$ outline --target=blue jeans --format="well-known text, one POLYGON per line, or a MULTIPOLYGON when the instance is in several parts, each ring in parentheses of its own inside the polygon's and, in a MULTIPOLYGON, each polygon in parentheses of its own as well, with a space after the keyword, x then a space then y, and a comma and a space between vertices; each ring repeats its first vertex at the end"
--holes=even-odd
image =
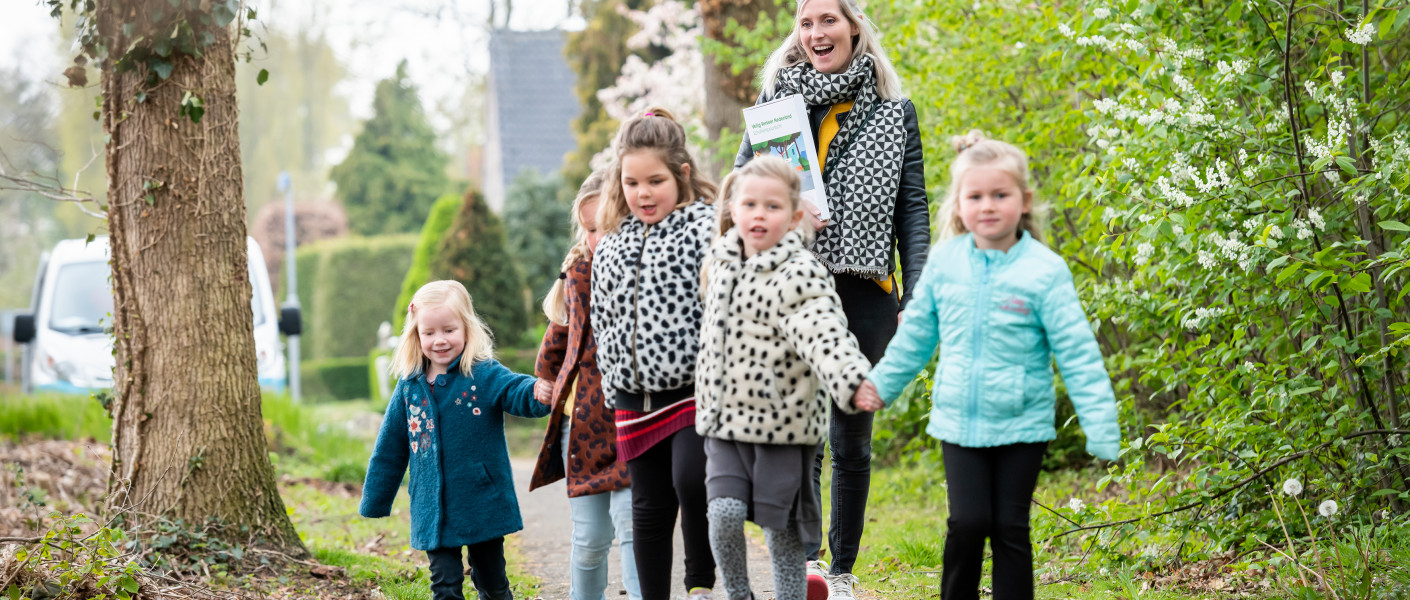
MULTIPOLYGON (((609 492, 568 498, 573 521, 572 546, 570 557, 571 575, 570 600, 606 600, 604 591, 608 582, 608 557, 614 537, 619 540, 623 584, 629 600, 641 600, 632 539, 632 493, 630 487, 609 492)), ((562 430, 565 465, 572 419, 564 418, 562 430)))

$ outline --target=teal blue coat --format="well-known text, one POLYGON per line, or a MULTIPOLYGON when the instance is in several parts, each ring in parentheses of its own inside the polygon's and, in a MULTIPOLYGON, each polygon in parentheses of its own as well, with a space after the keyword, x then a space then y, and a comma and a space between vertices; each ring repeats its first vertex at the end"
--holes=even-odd
POLYGON ((884 356, 868 376, 889 405, 941 347, 932 393, 932 404, 927 433, 943 441, 966 447, 986 447, 1053 440, 1056 436, 1054 375, 1052 364, 1055 357, 1087 440, 1087 451, 1103 459, 1115 460, 1120 448, 1120 433, 1113 390, 1097 343, 1078 298, 1070 270, 1059 256, 1026 234, 1007 252, 977 249, 969 233, 933 248, 901 323, 884 356))
POLYGON ((458 359, 447 374, 439 376, 433 393, 423 373, 401 379, 392 396, 369 463, 359 513, 365 517, 387 517, 409 464, 411 507, 411 546, 419 551, 464 546, 510 534, 523 528, 513 483, 504 430, 504 412, 524 417, 544 417, 551 409, 533 399, 534 376, 516 374, 492 359, 475 363, 470 377, 460 375, 458 359))

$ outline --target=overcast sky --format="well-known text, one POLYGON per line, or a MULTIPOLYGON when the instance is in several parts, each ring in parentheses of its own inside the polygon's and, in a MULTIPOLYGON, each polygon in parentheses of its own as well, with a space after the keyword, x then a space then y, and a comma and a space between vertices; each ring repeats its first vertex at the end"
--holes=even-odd
MULTIPOLYGON (((377 81, 392 74, 401 58, 409 59, 411 76, 422 90, 424 103, 457 97, 463 91, 467 71, 483 73, 488 69, 487 34, 488 0, 253 0, 262 26, 293 30, 312 24, 325 29, 330 42, 350 69, 345 91, 354 114, 361 119, 370 116, 371 95, 377 81)), ((0 64, 8 67, 19 64, 27 75, 55 82, 71 56, 62 56, 56 47, 58 27, 43 0, 0 0, 7 10, 0 22, 0 64)), ((568 0, 514 0, 511 29, 529 30, 581 27, 567 17, 568 0)))

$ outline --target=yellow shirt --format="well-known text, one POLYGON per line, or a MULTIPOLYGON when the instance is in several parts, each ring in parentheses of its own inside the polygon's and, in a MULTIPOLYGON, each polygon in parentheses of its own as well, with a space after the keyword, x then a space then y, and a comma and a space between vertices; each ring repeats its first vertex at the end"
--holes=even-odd
POLYGON ((570 393, 564 405, 564 414, 571 418, 573 415, 573 410, 576 394, 578 382, 578 377, 575 376, 570 388, 570 393))
MULTIPOLYGON (((837 115, 851 111, 854 105, 853 101, 847 101, 832 106, 819 127, 818 138, 820 160, 819 162, 820 168, 825 166, 828 152, 831 143, 841 127, 837 120, 837 115)), ((892 293, 895 286, 894 277, 873 280, 888 294, 892 293)))

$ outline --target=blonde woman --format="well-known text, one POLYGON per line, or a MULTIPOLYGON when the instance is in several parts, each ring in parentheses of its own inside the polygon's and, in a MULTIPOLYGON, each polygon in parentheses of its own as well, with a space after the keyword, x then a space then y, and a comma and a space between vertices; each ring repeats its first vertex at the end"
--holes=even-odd
MULTIPOLYGON (((914 105, 903 96, 899 79, 878 39, 873 25, 851 0, 800 0, 795 17, 795 27, 762 68, 760 102, 800 93, 808 108, 832 219, 818 220, 816 206, 805 209, 805 217, 817 233, 809 248, 831 273, 852 333, 856 336, 863 354, 873 363, 881 358, 922 270, 930 240, 928 202, 924 184, 923 153, 914 105), (897 290, 895 256, 898 250, 904 293, 897 290)), ((827 577, 833 600, 851 600, 857 579, 852 573, 866 519, 865 512, 870 479, 870 447, 873 413, 848 414, 834 407, 827 438, 832 450, 831 512, 827 534, 833 564, 818 562, 820 543, 808 546, 809 573, 827 577)), ((747 135, 734 164, 737 168, 755 157, 747 135)), ((815 457, 814 488, 817 494, 824 452, 821 443, 815 457)))

